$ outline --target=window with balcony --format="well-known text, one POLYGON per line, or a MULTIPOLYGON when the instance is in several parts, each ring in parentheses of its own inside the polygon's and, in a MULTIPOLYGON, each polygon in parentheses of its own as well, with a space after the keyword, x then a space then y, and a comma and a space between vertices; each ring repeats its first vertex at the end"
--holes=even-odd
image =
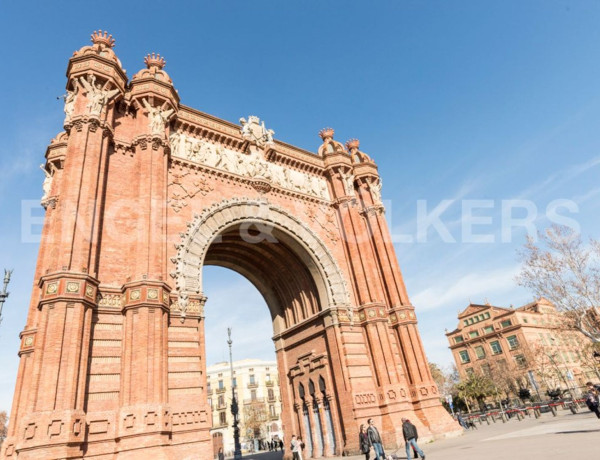
POLYGON ((519 343, 517 338, 516 335, 512 335, 512 336, 507 337, 507 341, 511 350, 515 349, 519 347, 519 343))
POLYGON ((221 408, 225 407, 225 402, 223 394, 218 397, 218 407, 221 408))
POLYGON ((275 394, 273 389, 269 388, 267 394, 269 402, 270 401, 274 401, 275 399, 275 394))
POLYGON ((470 362, 470 358, 468 352, 469 351, 464 350, 459 352, 459 355, 462 363, 468 363, 470 362))
POLYGON ((492 354, 496 355, 502 353, 502 349, 499 342, 498 341, 494 341, 490 343, 490 346, 492 350, 492 354))
POLYGON ((257 394, 256 390, 251 390, 251 400, 254 401, 257 399, 257 394))
POLYGON ((485 358, 486 355, 483 346, 476 346, 475 349, 476 355, 478 359, 482 359, 485 358))

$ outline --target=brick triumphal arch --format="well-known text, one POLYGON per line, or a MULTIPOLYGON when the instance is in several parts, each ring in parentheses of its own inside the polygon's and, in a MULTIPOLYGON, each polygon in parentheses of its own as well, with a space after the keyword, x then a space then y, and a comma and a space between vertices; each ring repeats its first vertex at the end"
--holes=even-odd
POLYGON ((272 316, 283 408, 282 418, 285 437, 300 433, 308 443, 307 456, 318 457, 357 452, 357 427, 372 416, 390 449, 402 440, 400 417, 407 416, 418 426, 422 439, 457 430, 440 404, 417 329, 417 321, 405 289, 383 213, 377 167, 353 139, 344 146, 333 138, 333 129, 321 130, 322 145, 315 154, 273 139, 273 133, 254 115, 235 125, 182 105, 159 55, 148 55, 145 67, 129 80, 113 50, 114 40, 105 33, 93 33, 92 44, 76 51, 68 63, 64 129, 47 147, 43 202, 46 212, 32 298, 25 327, 21 334, 20 363, 8 436, 2 447, 3 458, 208 459, 212 456, 210 432, 212 420, 206 385, 202 274, 204 265, 222 265, 245 275, 263 294, 272 316))

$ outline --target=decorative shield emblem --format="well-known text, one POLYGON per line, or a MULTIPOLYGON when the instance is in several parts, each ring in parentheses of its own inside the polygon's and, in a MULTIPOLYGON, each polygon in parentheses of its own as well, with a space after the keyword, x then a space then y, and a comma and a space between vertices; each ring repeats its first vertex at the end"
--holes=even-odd
POLYGON ((240 122, 242 126, 241 133, 243 138, 251 143, 256 145, 261 148, 262 148, 273 143, 273 136, 275 132, 271 129, 267 129, 265 126, 264 121, 260 121, 259 117, 255 116, 249 116, 247 122, 245 118, 240 118, 240 122))

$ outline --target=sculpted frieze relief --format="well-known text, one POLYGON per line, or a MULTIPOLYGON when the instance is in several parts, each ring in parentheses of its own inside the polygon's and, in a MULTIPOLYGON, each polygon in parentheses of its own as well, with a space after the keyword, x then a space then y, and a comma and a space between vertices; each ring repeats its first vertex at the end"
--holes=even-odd
POLYGON ((324 199, 330 200, 329 191, 325 179, 294 170, 269 162, 263 158, 259 150, 251 150, 249 154, 241 153, 207 141, 194 138, 185 134, 176 132, 171 134, 170 139, 171 153, 173 157, 179 158, 252 179, 260 178, 269 181, 274 186, 324 199))

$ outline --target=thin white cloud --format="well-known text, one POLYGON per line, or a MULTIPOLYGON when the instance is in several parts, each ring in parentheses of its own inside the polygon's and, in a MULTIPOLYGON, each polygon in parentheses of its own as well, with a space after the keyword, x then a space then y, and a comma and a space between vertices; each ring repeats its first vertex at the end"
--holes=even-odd
POLYGON ((588 161, 576 164, 565 170, 557 171, 541 181, 533 184, 521 191, 517 198, 522 199, 535 199, 539 196, 563 187, 567 183, 596 167, 600 164, 600 156, 596 156, 588 161))
POLYGON ((451 274, 444 279, 436 279, 435 286, 428 287, 412 297, 412 304, 420 311, 426 311, 444 308, 449 308, 454 310, 464 308, 470 301, 479 302, 484 302, 486 298, 504 298, 503 294, 515 289, 514 279, 521 268, 517 265, 485 272, 471 272, 457 278, 451 274))

